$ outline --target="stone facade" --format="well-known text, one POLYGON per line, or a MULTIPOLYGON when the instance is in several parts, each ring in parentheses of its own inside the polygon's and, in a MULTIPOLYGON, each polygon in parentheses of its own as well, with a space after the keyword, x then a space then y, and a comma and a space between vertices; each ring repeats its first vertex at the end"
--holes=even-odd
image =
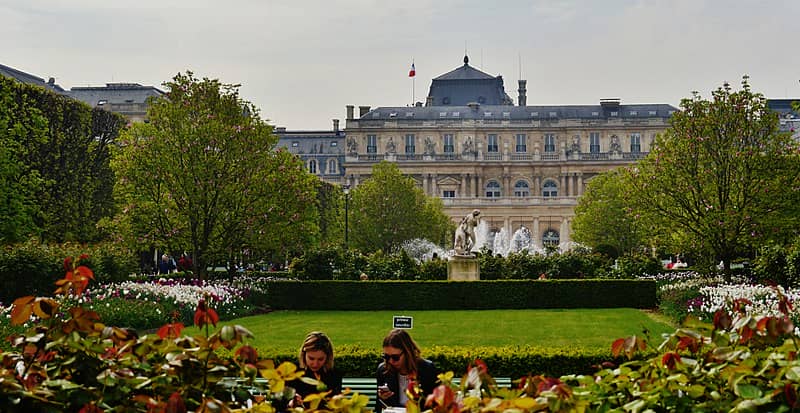
MULTIPOLYGON (((435 105, 439 98, 411 107, 360 107, 356 117, 353 106, 348 106, 346 123, 345 182, 354 187, 370 176, 372 165, 383 160, 396 163, 404 174, 411 176, 428 195, 442 197, 446 213, 456 221, 474 209, 481 209, 481 219, 489 224, 490 232, 504 228, 509 235, 523 226, 529 229, 537 246, 569 242, 571 225, 577 200, 593 177, 605 171, 635 162, 647 155, 656 136, 668 127, 668 119, 677 108, 666 104, 626 105, 615 99, 605 99, 595 105, 539 106, 514 106, 507 104, 482 105, 476 101, 460 105, 435 105)), ((439 86, 437 95, 468 96, 465 90, 443 91, 439 86)), ((525 81, 520 81, 519 101, 526 102, 525 81)), ((468 87, 469 81, 462 76, 453 88, 468 87)))

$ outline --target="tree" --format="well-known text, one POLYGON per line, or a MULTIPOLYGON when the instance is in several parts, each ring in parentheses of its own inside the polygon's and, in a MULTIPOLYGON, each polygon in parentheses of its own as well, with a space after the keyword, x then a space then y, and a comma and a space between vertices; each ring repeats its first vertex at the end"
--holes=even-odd
POLYGON ((411 177, 403 176, 395 164, 383 161, 373 167, 371 177, 352 190, 350 208, 350 244, 366 253, 381 250, 388 252, 396 252, 404 241, 417 238, 425 238, 435 242, 443 242, 443 234, 452 234, 453 223, 443 212, 441 200, 428 198, 411 177))
POLYGON ((619 169, 614 169, 603 173, 593 178, 588 182, 586 190, 578 200, 572 227, 574 240, 595 249, 612 247, 617 253, 629 253, 645 243, 645 231, 640 220, 636 220, 632 210, 625 200, 624 195, 627 189, 627 185, 624 180, 624 173, 619 169))
POLYGON ((629 169, 631 200, 643 219, 654 222, 663 231, 673 231, 685 249, 724 263, 727 274, 732 259, 751 250, 765 240, 780 236, 783 231, 796 230, 799 217, 795 214, 800 183, 798 179, 797 144, 787 134, 779 133, 777 115, 767 108, 765 98, 760 94, 751 92, 746 75, 742 83, 742 90, 735 93, 727 83, 713 92, 711 100, 704 100, 696 91, 692 98, 682 100, 682 110, 673 115, 670 128, 656 140, 654 148, 646 159, 629 169))
POLYGON ((270 126, 260 119, 257 109, 238 95, 238 85, 229 85, 205 78, 200 81, 187 71, 165 84, 169 92, 152 102, 148 110, 149 123, 135 124, 123 134, 121 149, 115 156, 113 164, 119 178, 115 190, 123 207, 116 226, 132 243, 171 251, 192 250, 195 271, 202 276, 208 264, 215 260, 232 260, 247 252, 276 249, 286 253, 312 242, 318 231, 315 192, 316 178, 307 173, 296 158, 285 151, 274 151, 277 140, 270 126))
POLYGON ((43 114, 36 107, 18 105, 17 83, 0 75, 0 245, 21 241, 27 236, 39 231, 34 221, 40 208, 35 195, 41 191, 42 181, 38 172, 25 162, 28 148, 25 144, 27 140, 44 139, 47 129, 47 121, 43 114))
POLYGON ((109 151, 125 121, 121 115, 97 109, 40 87, 19 83, 0 75, 0 139, 5 152, 4 175, 23 177, 12 184, 7 200, 9 208, 24 212, 33 219, 33 228, 19 220, 17 228, 20 232, 35 232, 47 241, 95 241, 104 236, 95 227, 98 221, 113 214, 112 190, 114 177, 109 165, 109 151), (19 187, 26 187, 34 191, 32 198, 23 199, 25 191, 19 187))

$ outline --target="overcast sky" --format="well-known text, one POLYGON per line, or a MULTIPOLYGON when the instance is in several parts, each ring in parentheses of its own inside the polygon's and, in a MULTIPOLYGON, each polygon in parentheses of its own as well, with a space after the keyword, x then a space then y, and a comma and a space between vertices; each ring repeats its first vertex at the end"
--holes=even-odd
POLYGON ((676 106, 695 89, 704 96, 727 80, 738 87, 743 74, 749 74, 753 89, 771 98, 800 97, 800 0, 707 0, 494 0, 467 1, 445 0, 392 1, 382 0, 225 0, 0 0, 0 63, 47 79, 53 76, 62 87, 100 86, 110 82, 128 82, 159 86, 179 72, 192 70, 196 75, 242 85, 240 94, 260 107, 262 118, 291 130, 331 129, 331 118, 345 119, 345 105, 402 106, 412 103, 412 90, 417 101, 424 101, 432 79, 461 65, 466 48, 472 66, 489 73, 503 76, 507 93, 516 101, 517 79, 527 79, 528 105, 569 104, 595 104, 602 98, 619 97, 623 103, 668 103, 676 106), (415 86, 407 74, 413 59, 416 69, 415 86))

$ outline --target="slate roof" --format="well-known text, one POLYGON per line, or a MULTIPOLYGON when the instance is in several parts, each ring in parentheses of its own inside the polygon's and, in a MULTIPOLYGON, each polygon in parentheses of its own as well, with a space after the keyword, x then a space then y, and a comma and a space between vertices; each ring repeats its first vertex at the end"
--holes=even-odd
POLYGON ((0 64, 0 75, 15 79, 20 82, 33 85, 44 87, 50 90, 63 94, 65 90, 57 84, 55 84, 55 78, 50 78, 46 83, 44 79, 34 75, 0 64))
POLYGON ((768 108, 774 111, 778 112, 781 117, 786 117, 786 115, 790 114, 796 117, 800 116, 798 112, 794 111, 792 107, 792 103, 800 101, 800 99, 768 99, 767 104, 768 108))
POLYGON ((489 105, 455 106, 399 107, 379 107, 370 111, 360 118, 361 121, 378 120, 416 121, 425 120, 449 120, 468 119, 489 121, 494 120, 537 120, 544 121, 560 119, 598 119, 619 118, 629 120, 633 119, 662 118, 667 118, 678 109, 668 104, 636 104, 612 106, 603 106, 597 105, 521 106, 489 105))
POLYGON ((464 56, 464 65, 437 77, 432 80, 428 95, 428 106, 453 106, 466 105, 473 102, 490 105, 513 105, 513 101, 505 92, 502 76, 493 76, 472 67, 468 65, 469 58, 464 56))
POLYGON ((277 146, 286 148, 290 153, 299 154, 314 154, 339 156, 344 154, 345 136, 344 131, 291 131, 279 130, 275 132, 279 138, 277 146))
POLYGON ((110 104, 124 104, 129 103, 145 104, 148 97, 155 96, 160 96, 165 93, 158 88, 151 86, 143 86, 137 83, 109 83, 105 86, 99 87, 74 87, 66 93, 70 97, 88 104, 93 107, 98 105, 99 101, 104 101, 110 104))

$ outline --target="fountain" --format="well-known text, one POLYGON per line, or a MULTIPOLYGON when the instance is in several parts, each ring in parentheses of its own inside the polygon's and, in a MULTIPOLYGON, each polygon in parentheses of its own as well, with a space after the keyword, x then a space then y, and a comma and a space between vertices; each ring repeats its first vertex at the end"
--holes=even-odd
POLYGON ((453 251, 447 251, 430 241, 425 239, 420 239, 418 238, 406 241, 401 245, 401 249, 405 251, 410 257, 420 262, 427 261, 433 258, 434 254, 440 258, 445 258, 451 255, 453 251))

